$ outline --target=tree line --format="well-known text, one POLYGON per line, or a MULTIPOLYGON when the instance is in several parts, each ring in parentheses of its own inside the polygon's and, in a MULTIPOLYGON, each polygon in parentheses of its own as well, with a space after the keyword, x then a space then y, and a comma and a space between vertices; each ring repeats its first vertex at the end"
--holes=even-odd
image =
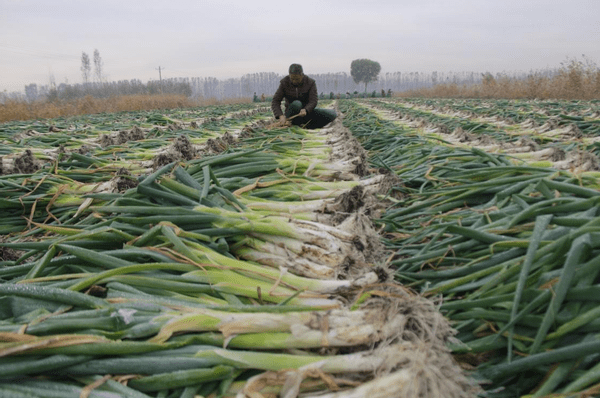
MULTIPOLYGON (((33 83, 25 86, 25 93, 0 93, 0 102, 7 99, 15 99, 29 101, 50 100, 71 100, 89 96, 100 98, 129 95, 179 94, 191 98, 213 98, 219 100, 230 98, 253 98, 255 94, 259 97, 263 95, 270 97, 276 90, 280 81, 285 75, 269 72, 246 74, 239 78, 219 79, 212 77, 187 77, 165 78, 144 82, 139 79, 112 81, 102 81, 102 68, 99 75, 92 81, 90 73, 87 82, 71 84, 66 83, 41 85, 33 83)), ((432 87, 438 84, 454 84, 460 86, 467 86, 481 83, 488 74, 476 72, 391 72, 378 75, 376 80, 369 82, 369 90, 400 92, 432 87)), ((331 93, 338 94, 365 92, 365 83, 356 83, 351 75, 345 72, 318 74, 305 73, 315 79, 319 93, 326 97, 331 93)), ((549 69, 545 71, 536 71, 537 75, 554 76, 558 71, 549 69)), ((530 73, 511 73, 510 78, 526 78, 530 73)), ((494 75, 498 80, 509 75, 505 73, 494 75)))

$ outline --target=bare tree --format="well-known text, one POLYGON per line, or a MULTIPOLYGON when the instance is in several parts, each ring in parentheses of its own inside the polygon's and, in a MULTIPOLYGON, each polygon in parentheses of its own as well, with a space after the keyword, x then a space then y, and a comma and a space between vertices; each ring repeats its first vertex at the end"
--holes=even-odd
POLYGON ((81 62, 81 70, 84 84, 87 84, 89 81, 91 70, 90 59, 87 53, 83 52, 82 51, 81 62))
POLYGON ((101 83, 103 78, 103 62, 97 49, 95 49, 94 52, 94 58, 93 60, 94 64, 95 76, 98 83, 101 83))
POLYGON ((58 99, 58 91, 56 85, 56 81, 53 73, 51 72, 50 71, 49 78, 49 83, 46 97, 49 102, 51 102, 57 99, 58 99))

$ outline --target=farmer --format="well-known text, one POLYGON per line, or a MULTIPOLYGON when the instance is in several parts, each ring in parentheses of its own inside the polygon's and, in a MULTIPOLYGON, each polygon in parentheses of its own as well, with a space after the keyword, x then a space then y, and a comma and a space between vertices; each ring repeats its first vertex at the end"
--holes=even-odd
POLYGON ((289 68, 289 75, 282 79, 279 86, 272 99, 271 108, 276 118, 283 123, 290 119, 291 123, 309 129, 321 128, 334 120, 337 116, 335 111, 331 109, 316 108, 318 101, 317 87, 314 79, 304 75, 302 66, 299 64, 292 64, 289 68), (285 114, 281 109, 281 100, 285 100, 285 114))

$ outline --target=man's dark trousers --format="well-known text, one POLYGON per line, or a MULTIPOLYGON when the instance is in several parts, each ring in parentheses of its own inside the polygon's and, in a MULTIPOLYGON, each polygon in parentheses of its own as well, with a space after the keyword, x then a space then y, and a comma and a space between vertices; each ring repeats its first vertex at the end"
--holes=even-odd
MULTIPOLYGON (((297 117, 291 120, 292 124, 298 126, 308 129, 314 129, 323 127, 334 120, 337 116, 335 110, 331 109, 315 108, 313 111, 302 117, 297 117)), ((302 108, 302 103, 297 100, 291 103, 285 110, 285 117, 288 118, 298 114, 302 108)))

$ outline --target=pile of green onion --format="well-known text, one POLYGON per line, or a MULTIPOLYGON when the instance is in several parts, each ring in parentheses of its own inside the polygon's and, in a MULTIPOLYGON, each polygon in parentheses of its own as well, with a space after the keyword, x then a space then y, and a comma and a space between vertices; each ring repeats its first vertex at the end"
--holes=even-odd
MULTIPOLYGON (((473 397, 478 389, 454 361, 447 346, 455 333, 433 302, 392 281, 379 240, 364 233, 376 233, 369 216, 382 209, 367 208, 368 199, 391 200, 388 176, 362 177, 366 152, 343 154, 340 122, 334 128, 312 133, 298 128, 267 130, 252 126, 252 134, 224 152, 168 164, 151 170, 144 166, 145 157, 132 154, 155 136, 173 133, 162 126, 186 127, 182 117, 150 116, 146 139, 124 144, 107 156, 106 149, 51 163, 31 176, 2 176, 0 187, 7 195, 0 207, 8 222, 0 247, 18 251, 19 257, 1 262, 0 277, 0 395, 11 397, 359 397, 418 396, 473 397), (130 176, 135 185, 121 192, 110 185, 128 157, 130 176), (338 197, 358 191, 354 208, 341 207, 338 197)), ((200 137, 214 124, 215 131, 231 121, 226 117, 194 127, 200 137)))
POLYGON ((600 234, 600 190, 596 172, 572 173, 551 168, 535 167, 510 156, 445 145, 435 138, 387 119, 356 103, 342 105, 346 124, 372 154, 370 160, 373 165, 391 170, 403 180, 395 189, 402 197, 375 222, 382 228, 386 247, 394 252, 390 261, 400 282, 433 297, 444 297, 441 309, 459 332, 459 342, 450 347, 464 367, 472 368, 490 397, 573 397, 598 395, 600 383, 600 326, 598 322, 600 294, 600 234))

